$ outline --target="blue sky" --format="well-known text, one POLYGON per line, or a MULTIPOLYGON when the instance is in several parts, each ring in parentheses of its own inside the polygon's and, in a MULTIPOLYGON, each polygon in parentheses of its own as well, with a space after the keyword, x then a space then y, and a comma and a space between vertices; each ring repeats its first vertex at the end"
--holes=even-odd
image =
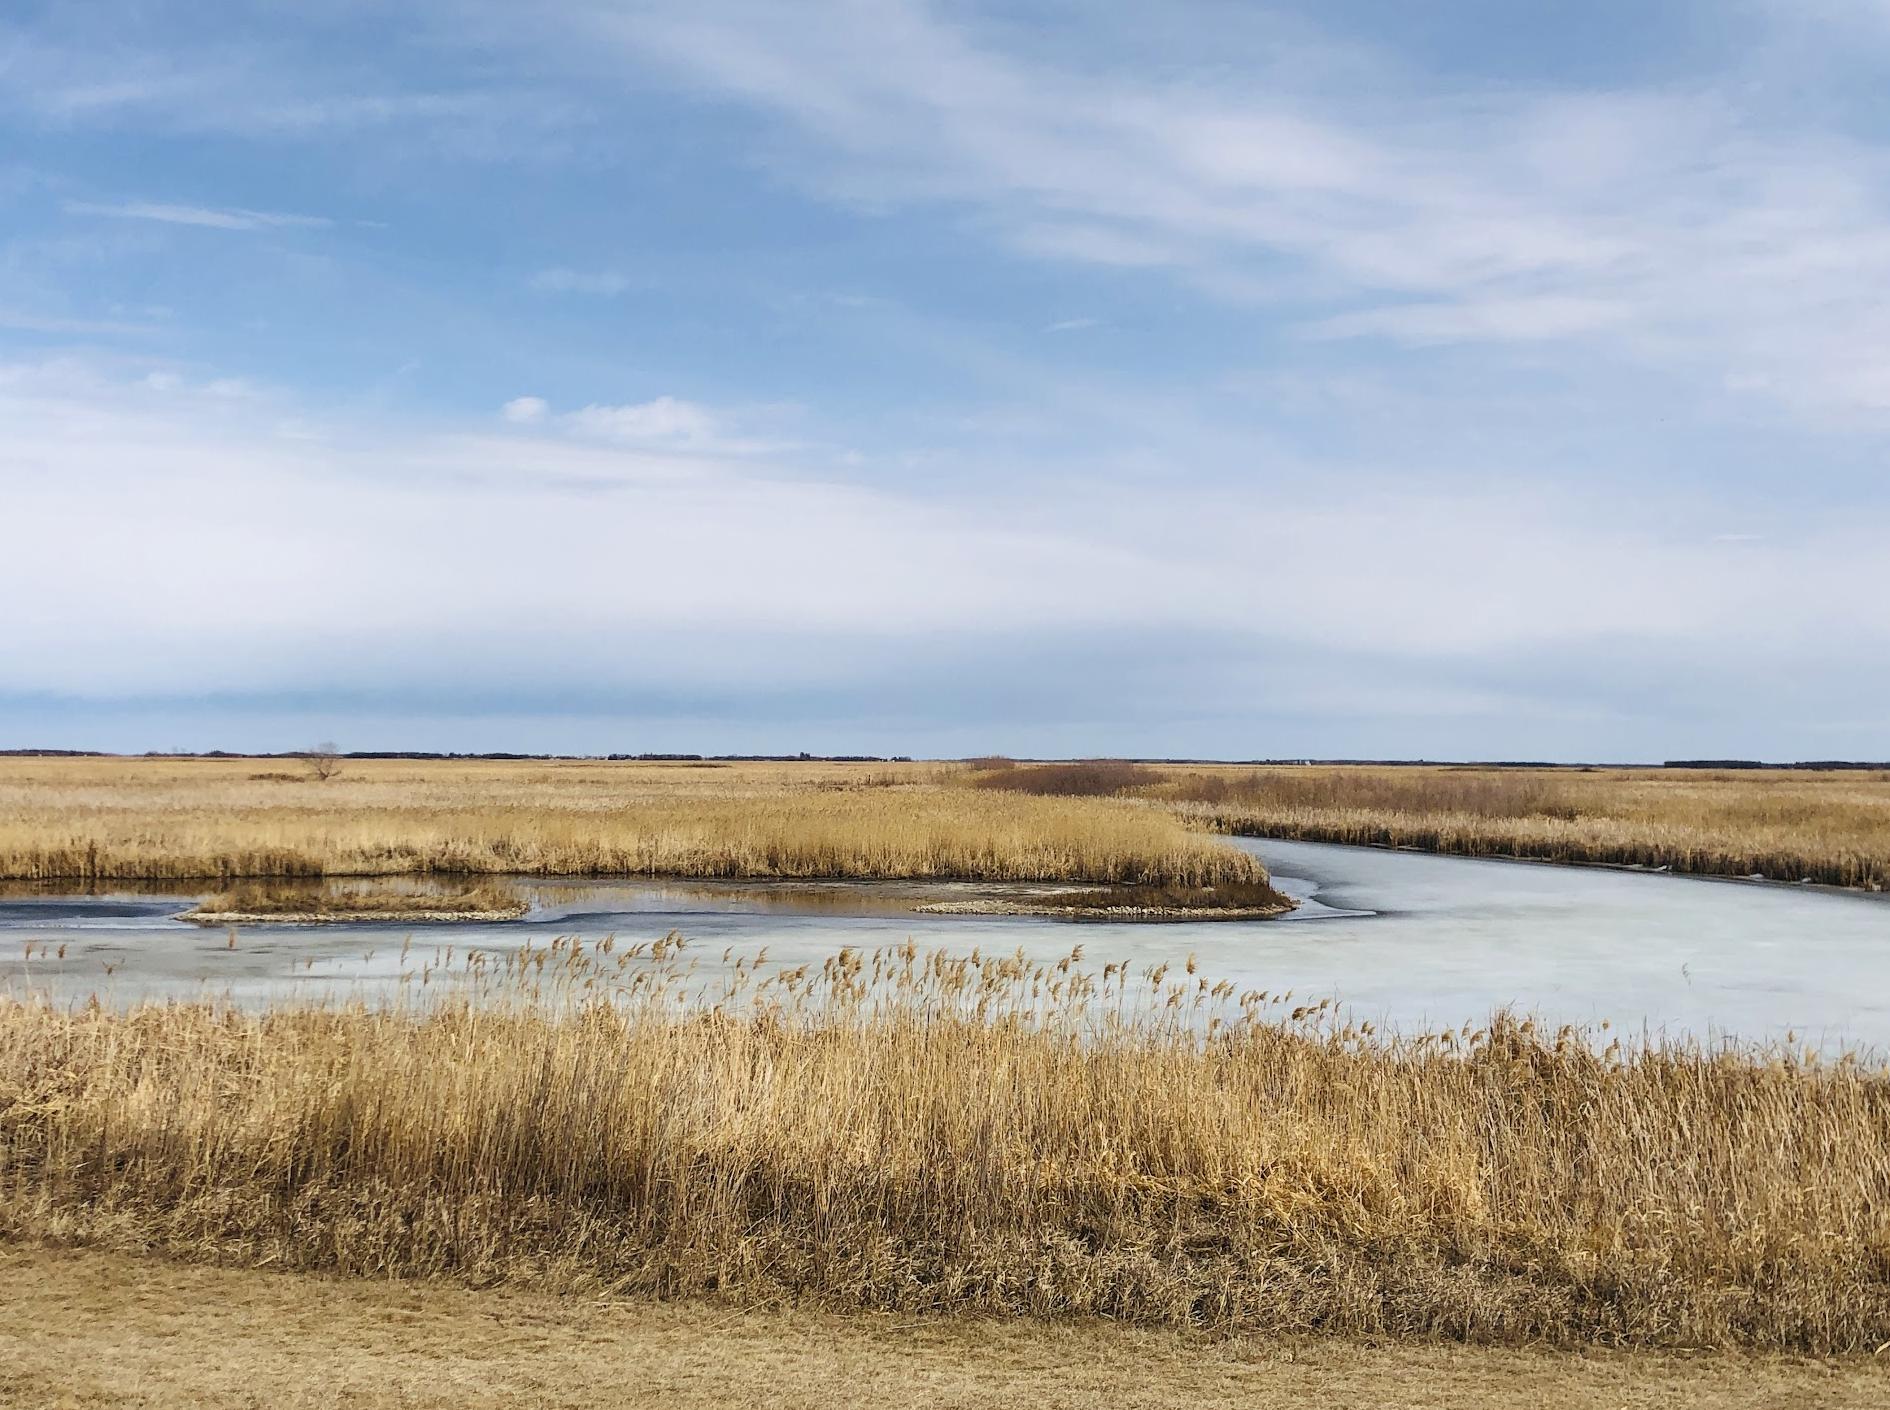
POLYGON ((11 608, 0 666, 0 744, 119 748, 376 748, 1577 758, 1890 757, 1890 104, 1890 5, 1878 0, 1569 5, 724 3, 99 4, 12 4, 0 19, 0 591, 11 608))

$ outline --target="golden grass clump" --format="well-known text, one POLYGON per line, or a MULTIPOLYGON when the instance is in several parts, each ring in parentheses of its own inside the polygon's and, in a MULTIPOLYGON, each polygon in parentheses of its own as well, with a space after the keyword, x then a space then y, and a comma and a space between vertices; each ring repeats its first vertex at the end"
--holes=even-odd
POLYGON ((1168 810, 1129 800, 1024 796, 962 787, 962 769, 935 765, 751 764, 714 769, 623 762, 349 760, 345 772, 324 781, 258 774, 255 760, 0 759, 0 877, 87 881, 399 875, 414 873, 1055 881, 1196 887, 1265 883, 1264 867, 1221 840, 1192 831, 1168 810))
POLYGON ((1815 882, 1871 890, 1890 888, 1890 774, 1870 771, 1514 768, 1326 766, 1253 768, 1224 766, 1163 769, 1163 781, 1137 793, 1177 804, 1185 816, 1228 832, 1330 842, 1406 846, 1447 853, 1657 867, 1692 873, 1815 882))
POLYGON ((1110 797, 1162 783, 1163 773, 1146 765, 1120 759, 1093 759, 1019 766, 1007 759, 968 760, 972 786, 1006 792, 1069 797, 1110 797))
POLYGON ((225 892, 205 898, 181 917, 199 923, 219 924, 268 922, 293 923, 356 921, 508 920, 524 915, 530 907, 521 895, 503 882, 485 881, 466 886, 401 888, 373 883, 241 882, 225 892))
POLYGON ((1821 1063, 1787 1048, 1609 1047, 1502 1015, 1480 1030, 1398 1038, 1340 1025, 1327 1008, 1213 984, 1188 965, 1136 973, 1002 957, 842 952, 816 971, 738 961, 718 992, 692 992, 673 938, 652 947, 565 942, 423 975, 404 1006, 238 1012, 201 1004, 62 1011, 34 1002, 0 1002, 0 1235, 160 1251, 229 1262, 592 1291, 1126 1321, 1255 1333, 1324 1332, 1485 1340, 1848 1351, 1890 1341, 1890 1073, 1851 1059, 1821 1063))

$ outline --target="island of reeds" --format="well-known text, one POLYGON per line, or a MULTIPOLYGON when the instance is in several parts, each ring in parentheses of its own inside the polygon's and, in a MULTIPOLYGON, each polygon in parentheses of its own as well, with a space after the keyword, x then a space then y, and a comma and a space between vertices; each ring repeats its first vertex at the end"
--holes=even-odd
POLYGON ((528 912, 528 903, 513 889, 499 882, 482 882, 467 886, 408 890, 384 886, 296 884, 244 882, 201 901, 179 917, 201 925, 271 924, 496 922, 517 919, 528 912))

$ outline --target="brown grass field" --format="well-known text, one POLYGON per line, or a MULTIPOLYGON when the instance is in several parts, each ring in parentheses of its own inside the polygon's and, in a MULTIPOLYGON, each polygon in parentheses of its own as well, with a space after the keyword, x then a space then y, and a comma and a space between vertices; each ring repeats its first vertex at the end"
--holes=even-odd
POLYGON ((742 1304, 1115 1322, 1263 1339, 1328 1334, 1510 1344, 1866 1354, 1890 1342, 1890 1072, 1780 1049, 1634 1048, 1500 1017, 1483 1030, 1399 1038, 1345 1028, 1280 996, 1237 994, 1181 967, 1133 975, 1007 958, 844 953, 820 971, 740 968, 692 1006, 677 1001, 691 978, 670 949, 562 944, 492 960, 468 956, 459 988, 436 979, 407 1006, 238 1012, 193 1006, 63 1010, 11 1000, 0 1006, 0 1236, 282 1269, 513 1285, 579 1296, 702 1298, 742 1304))
POLYGON ((1890 1397, 1890 1371, 1879 1358, 1824 1361, 1772 1356, 1540 1351, 1425 1343, 1372 1346, 1330 1339, 1230 1339, 1108 1325, 861 1314, 574 1297, 186 1264, 164 1260, 0 1242, 0 1405, 10 1410, 542 1410, 722 1410, 829 1410, 833 1407, 1086 1410, 1102 1403, 1120 1410, 1500 1410, 1547 1405, 1573 1410, 1875 1410, 1890 1397))
POLYGON ((1190 828, 1168 811, 1122 799, 1027 796, 952 786, 959 771, 950 765, 749 764, 725 767, 589 762, 347 761, 339 775, 324 781, 281 770, 279 760, 0 759, 0 878, 73 881, 274 878, 432 873, 1040 881, 1264 888, 1265 870, 1252 858, 1190 828))
POLYGON ((1223 831, 1318 841, 1404 846, 1457 854, 1671 868, 1683 872, 1821 883, 1872 890, 1890 888, 1890 775, 1882 772, 1327 766, 1258 768, 1160 768, 1127 789, 1130 794, 1177 803, 1188 817, 1223 831))
MULTIPOLYGON (((674 948, 563 943, 506 957, 466 956, 392 1007, 230 1011, 204 1006, 64 1010, 0 999, 0 1253, 50 1307, 103 1305, 142 1285, 136 1314, 0 1336, 0 1396, 21 1404, 477 1404, 511 1384, 535 1404, 627 1404, 674 1376, 664 1403, 987 1402, 1482 1404, 1878 1404, 1890 1345, 1890 1073, 1878 1059, 1825 1060, 1784 1047, 1633 1046, 1499 1015, 1478 1031, 1387 1036, 1186 971, 1030 965, 1018 958, 845 953, 819 971, 743 967, 708 982, 680 967, 674 948), (386 1367, 368 1329, 399 1305, 415 1309, 386 1367), (477 1333, 519 1317, 545 1330, 481 1351, 477 1333), (186 1328, 185 1288, 230 1298, 186 1328)), ((1197 828, 1883 886, 1890 784, 1882 775, 1074 765, 740 765, 350 762, 326 781, 242 761, 0 760, 0 873, 76 886, 123 878, 244 880, 557 873, 1069 881, 1167 891, 1264 884, 1246 858, 1197 828)))
POLYGON ((1079 882, 1195 888, 1263 885, 1264 869, 1198 830, 1411 847, 1462 854, 1655 867, 1882 890, 1890 884, 1890 774, 1868 772, 1337 766, 1138 765, 1106 760, 1053 765, 764 763, 722 765, 571 761, 346 761, 339 776, 321 782, 272 760, 0 758, 0 878, 96 881, 501 873, 1079 882))

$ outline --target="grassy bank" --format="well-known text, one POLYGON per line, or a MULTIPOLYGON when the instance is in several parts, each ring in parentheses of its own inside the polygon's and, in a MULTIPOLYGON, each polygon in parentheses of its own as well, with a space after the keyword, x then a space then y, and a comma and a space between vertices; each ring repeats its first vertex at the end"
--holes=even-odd
POLYGON ((1119 799, 1020 796, 960 787, 952 766, 757 764, 710 768, 655 764, 562 762, 348 761, 338 776, 324 780, 281 770, 280 761, 226 760, 0 759, 0 877, 80 881, 368 876, 424 873, 1069 881, 1106 885, 1265 886, 1260 864, 1162 810, 1119 799))
POLYGON ((0 1005, 0 1233, 263 1265, 766 1303, 1064 1317, 1271 1335, 1315 1332, 1551 1343, 1853 1351, 1890 1341, 1890 1074, 1852 1062, 1817 1065, 1787 1050, 1626 1049, 1499 1018, 1483 1031, 1398 1039, 1335 1027, 1278 996, 1238 995, 1185 968, 1135 975, 1005 959, 843 954, 820 971, 738 971, 708 1012, 678 1007, 675 975, 642 952, 562 946, 494 962, 481 997, 441 997, 431 1009, 227 1013, 177 1006, 117 1013, 0 1005))
POLYGON ((1890 774, 1849 772, 1610 769, 1593 770, 1338 766, 1261 768, 1223 767, 1147 769, 1125 792, 1177 804, 1186 817, 1228 832, 1342 843, 1407 846, 1455 854, 1671 868, 1681 872, 1820 883, 1871 890, 1890 889, 1890 774))

